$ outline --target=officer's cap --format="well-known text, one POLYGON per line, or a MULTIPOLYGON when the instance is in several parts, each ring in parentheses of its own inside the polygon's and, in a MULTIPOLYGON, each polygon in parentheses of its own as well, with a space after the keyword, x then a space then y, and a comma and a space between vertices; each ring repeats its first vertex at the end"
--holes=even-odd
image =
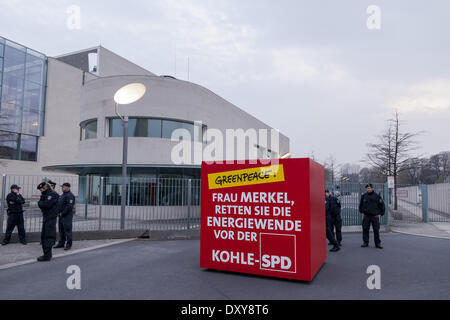
POLYGON ((53 185, 53 187, 57 185, 58 184, 50 180, 48 182, 52 187, 53 185))
POLYGON ((13 184, 10 189, 13 190, 14 189, 19 190, 22 188, 18 186, 19 185, 13 184))
POLYGON ((71 184, 69 183, 65 183, 61 186, 63 187, 66 187, 71 188, 71 184))
POLYGON ((39 184, 37 188, 39 190, 46 186, 48 184, 45 182, 43 182, 39 184))

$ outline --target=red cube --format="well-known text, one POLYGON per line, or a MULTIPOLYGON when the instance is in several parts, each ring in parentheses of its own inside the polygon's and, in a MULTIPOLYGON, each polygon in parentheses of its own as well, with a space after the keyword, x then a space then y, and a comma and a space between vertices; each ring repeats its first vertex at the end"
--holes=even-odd
POLYGON ((326 260, 326 240, 324 167, 309 159, 282 159, 267 164, 246 162, 242 164, 212 164, 202 163, 201 243, 201 268, 235 272, 306 281, 312 281, 315 276, 326 260))

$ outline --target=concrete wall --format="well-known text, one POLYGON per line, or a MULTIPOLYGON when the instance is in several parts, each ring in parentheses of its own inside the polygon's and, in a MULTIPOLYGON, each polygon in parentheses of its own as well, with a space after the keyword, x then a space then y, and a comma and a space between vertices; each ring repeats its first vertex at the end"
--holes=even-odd
MULTIPOLYGON (((202 121, 209 129, 214 128, 224 133, 228 129, 272 129, 269 126, 208 90, 195 84, 183 81, 151 76, 120 76, 103 78, 87 82, 82 89, 81 110, 81 122, 94 119, 98 119, 98 135, 96 139, 82 141, 79 145, 79 160, 81 164, 104 164, 121 163, 122 145, 122 138, 108 138, 108 118, 115 117, 113 97, 117 89, 128 83, 137 82, 144 83, 147 87, 147 92, 143 99, 129 106, 121 106, 120 111, 123 115, 134 117, 152 117, 192 121, 202 121)), ((141 138, 130 138, 129 145, 129 164, 173 164, 171 157, 172 148, 178 143, 165 139, 141 138)), ((280 154, 289 152, 289 140, 286 136, 280 135, 280 154)))
POLYGON ((153 73, 141 67, 118 55, 102 47, 99 47, 98 54, 99 54, 98 58, 99 64, 98 75, 101 77, 106 77, 120 75, 154 75, 153 73))
POLYGON ((55 58, 65 63, 73 66, 84 71, 89 72, 89 54, 92 53, 96 53, 98 52, 98 48, 94 48, 92 49, 80 52, 57 57, 55 58))

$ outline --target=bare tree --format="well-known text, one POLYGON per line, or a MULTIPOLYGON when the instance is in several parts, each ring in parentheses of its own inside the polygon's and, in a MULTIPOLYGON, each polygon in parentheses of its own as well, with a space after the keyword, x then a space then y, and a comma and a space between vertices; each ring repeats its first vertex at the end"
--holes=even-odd
POLYGON ((431 170, 433 174, 435 183, 436 182, 443 182, 444 178, 449 175, 450 159, 449 152, 441 152, 441 153, 431 156, 428 163, 431 170))
POLYGON ((413 184, 418 184, 422 183, 421 178, 424 166, 426 166, 427 159, 421 159, 423 158, 413 157, 415 158, 411 158, 406 161, 401 169, 402 175, 402 180, 404 183, 413 184))
POLYGON ((338 174, 338 169, 340 165, 336 163, 338 162, 336 160, 331 154, 327 159, 325 163, 325 166, 326 168, 329 172, 329 179, 332 187, 334 188, 337 172, 338 174))
POLYGON ((374 168, 376 168, 386 176, 393 176, 395 181, 394 200, 394 209, 398 210, 397 187, 398 174, 407 168, 406 164, 410 157, 410 153, 417 148, 417 143, 414 139, 423 132, 403 132, 401 126, 402 128, 403 123, 400 119, 399 111, 394 111, 393 118, 388 120, 388 126, 386 130, 379 138, 378 143, 374 143, 368 144, 369 152, 367 158, 374 168))
POLYGON ((393 168, 392 163, 393 159, 394 141, 394 130, 393 125, 389 120, 388 126, 385 132, 378 136, 378 143, 369 143, 368 146, 370 150, 368 154, 367 153, 367 158, 371 165, 380 172, 387 177, 393 175, 393 168))

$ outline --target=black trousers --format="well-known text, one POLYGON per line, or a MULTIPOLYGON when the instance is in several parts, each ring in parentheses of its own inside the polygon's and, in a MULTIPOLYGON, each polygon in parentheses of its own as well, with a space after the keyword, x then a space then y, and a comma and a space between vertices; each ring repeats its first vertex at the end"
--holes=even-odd
POLYGON ((66 216, 60 216, 58 219, 58 229, 60 236, 59 245, 63 245, 67 243, 68 245, 72 245, 72 228, 73 214, 70 214, 66 216))
POLYGON ((52 218, 44 218, 41 235, 41 243, 43 251, 45 257, 52 257, 52 249, 56 242, 56 227, 57 219, 56 217, 52 218))
POLYGON ((370 237, 369 238, 370 232, 370 227, 372 224, 373 233, 374 231, 374 236, 375 244, 377 245, 381 244, 380 235, 380 219, 375 216, 367 215, 365 215, 363 219, 363 239, 364 243, 369 243, 370 237))
POLYGON ((342 219, 340 215, 335 215, 337 216, 331 216, 330 223, 330 227, 331 231, 336 237, 336 239, 339 243, 342 242, 342 219))
POLYGON ((336 240, 335 236, 331 229, 331 225, 332 217, 329 215, 327 215, 326 218, 326 233, 327 239, 331 244, 336 245, 338 244, 336 240))
POLYGON ((15 228, 17 226, 19 238, 22 243, 26 241, 26 236, 24 224, 24 218, 23 213, 12 213, 8 215, 7 223, 7 227, 5 235, 4 240, 5 243, 9 243, 11 238, 11 236, 15 228))

